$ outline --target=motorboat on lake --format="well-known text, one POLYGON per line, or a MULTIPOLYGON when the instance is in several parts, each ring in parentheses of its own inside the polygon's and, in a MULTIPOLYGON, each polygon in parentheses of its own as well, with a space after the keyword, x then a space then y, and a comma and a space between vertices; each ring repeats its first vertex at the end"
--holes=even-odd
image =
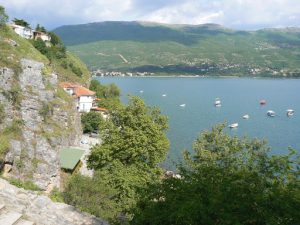
POLYGON ((275 116, 275 112, 271 110, 269 110, 268 112, 267 110, 267 115, 270 117, 274 117, 275 116))
POLYGON ((185 104, 181 104, 180 107, 185 107, 187 105, 185 104))
POLYGON ((266 105, 266 100, 262 99, 264 100, 260 100, 260 105, 266 105))
POLYGON ((246 113, 243 117, 243 119, 249 119, 251 117, 247 114, 246 113))
POLYGON ((164 94, 161 96, 165 97, 168 95, 164 94))
POLYGON ((145 91, 141 90, 140 89, 140 93, 143 93, 145 91))
POLYGON ((217 107, 220 107, 221 105, 221 101, 218 97, 217 99, 216 97, 214 105, 217 107))
POLYGON ((228 127, 232 129, 233 128, 237 128, 238 127, 238 123, 232 123, 234 124, 230 124, 228 127))
POLYGON ((286 112, 288 117, 295 115, 294 114, 294 110, 292 109, 288 109, 286 112))

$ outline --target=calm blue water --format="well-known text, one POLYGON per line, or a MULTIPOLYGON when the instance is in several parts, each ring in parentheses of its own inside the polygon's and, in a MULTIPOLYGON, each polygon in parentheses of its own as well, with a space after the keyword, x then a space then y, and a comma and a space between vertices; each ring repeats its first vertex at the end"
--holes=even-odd
POLYGON ((255 137, 268 140, 274 154, 286 153, 289 145, 300 153, 300 79, 265 79, 231 78, 176 78, 172 77, 168 78, 138 77, 106 77, 104 78, 96 78, 103 84, 114 83, 118 85, 122 91, 122 100, 126 103, 128 94, 135 95, 142 97, 148 105, 156 106, 160 107, 163 113, 168 116, 170 128, 168 134, 171 143, 171 147, 166 164, 167 167, 172 166, 175 161, 179 160, 183 149, 192 149, 192 143, 201 131, 209 129, 215 124, 224 122, 231 123, 239 122, 239 127, 233 130, 227 129, 232 135, 255 137), (214 99, 220 96, 222 103, 222 107, 218 108, 214 107, 214 99), (295 110, 295 115, 289 119, 286 115, 286 109, 291 108, 295 110), (266 116, 266 112, 270 109, 276 111, 276 117, 272 118, 266 116), (260 106, 259 101, 266 98, 267 102, 266 106, 260 106), (241 118, 245 114, 249 114, 251 119, 247 120, 241 118), (186 107, 180 107, 179 104, 186 104, 186 107), (166 97, 161 96, 166 93, 166 97), (143 93, 139 92, 143 89, 143 93))

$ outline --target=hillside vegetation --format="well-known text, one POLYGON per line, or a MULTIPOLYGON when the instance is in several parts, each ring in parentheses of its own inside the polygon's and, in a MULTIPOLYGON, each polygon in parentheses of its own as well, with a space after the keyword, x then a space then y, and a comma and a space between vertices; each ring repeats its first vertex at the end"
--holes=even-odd
POLYGON ((33 41, 25 39, 19 36, 13 31, 8 27, 4 27, 0 29, 0 67, 6 67, 14 69, 15 73, 20 73, 21 70, 20 61, 22 58, 26 58, 35 60, 44 63, 46 66, 45 73, 49 73, 54 72, 59 74, 58 79, 61 81, 71 81, 86 84, 89 82, 90 76, 89 72, 85 64, 80 61, 77 57, 72 54, 68 52, 61 58, 52 57, 50 60, 47 55, 43 54, 36 49, 34 45, 33 41), (76 74, 72 68, 78 68, 81 72, 81 74, 76 74))
POLYGON ((141 72, 173 74, 225 75, 275 76, 300 76, 299 62, 300 58, 300 30, 296 28, 276 29, 267 29, 251 32, 230 30, 215 24, 195 25, 172 25, 151 23, 127 22, 103 22, 80 25, 63 26, 54 30, 63 40, 69 49, 81 58, 91 70, 133 72, 141 72))

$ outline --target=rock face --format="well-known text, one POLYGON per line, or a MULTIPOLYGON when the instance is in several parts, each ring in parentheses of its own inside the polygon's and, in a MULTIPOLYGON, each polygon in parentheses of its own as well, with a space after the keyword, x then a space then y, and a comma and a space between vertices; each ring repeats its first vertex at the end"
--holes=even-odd
POLYGON ((6 180, 0 179, 0 205, 5 205, 5 207, 8 211, 18 213, 23 215, 22 217, 29 221, 34 222, 35 225, 108 225, 107 222, 85 213, 78 212, 74 207, 61 203, 55 203, 51 201, 48 197, 38 194, 34 192, 21 189, 9 184, 6 180))
POLYGON ((21 179, 30 179, 43 190, 48 190, 55 186, 59 187, 60 178, 59 174, 60 170, 59 161, 59 150, 61 146, 75 145, 78 144, 81 133, 80 117, 72 100, 67 100, 58 95, 57 75, 53 73, 45 72, 46 68, 43 63, 25 59, 21 59, 22 73, 16 74, 12 70, 5 68, 0 68, 0 100, 5 110, 5 116, 4 121, 0 125, 0 131, 7 127, 11 127, 17 124, 21 128, 17 130, 19 134, 17 137, 13 136, 10 141, 10 147, 4 162, 13 166, 10 175, 21 179))

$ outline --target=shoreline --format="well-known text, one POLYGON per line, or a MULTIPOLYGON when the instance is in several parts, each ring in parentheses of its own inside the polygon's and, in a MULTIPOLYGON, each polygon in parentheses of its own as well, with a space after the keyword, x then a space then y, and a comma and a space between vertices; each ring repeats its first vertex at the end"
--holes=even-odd
POLYGON ((283 77, 258 76, 253 77, 249 76, 241 76, 231 75, 227 76, 221 75, 223 76, 205 75, 150 75, 146 76, 92 76, 92 79, 97 78, 110 78, 114 77, 123 78, 131 78, 129 77, 136 78, 232 78, 251 79, 300 79, 300 77, 287 77, 281 76, 283 77))

